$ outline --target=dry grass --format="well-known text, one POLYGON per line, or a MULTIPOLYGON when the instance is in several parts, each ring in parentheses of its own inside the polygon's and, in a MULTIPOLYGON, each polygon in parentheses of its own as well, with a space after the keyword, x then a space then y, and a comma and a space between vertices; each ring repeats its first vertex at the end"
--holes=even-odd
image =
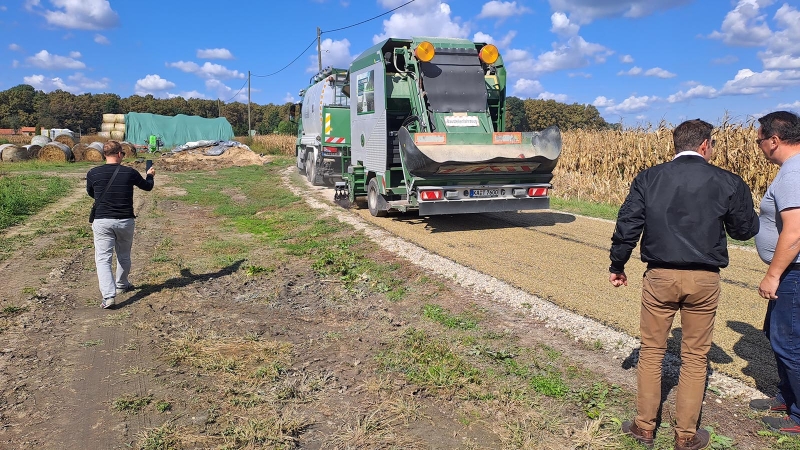
MULTIPOLYGON (((674 152, 672 141, 672 128, 663 125, 654 128, 613 131, 598 131, 576 130, 564 132, 562 153, 554 175, 555 195, 562 198, 619 204, 624 200, 633 179, 641 170, 672 159, 674 152)), ((758 202, 777 172, 777 167, 767 162, 755 142, 757 131, 755 124, 751 122, 747 124, 736 124, 724 123, 715 130, 714 137, 716 141, 712 163, 740 175, 752 190, 754 201, 758 202)))
POLYGON ((292 135, 283 135, 274 134, 270 135, 258 135, 251 138, 246 137, 237 137, 233 139, 247 144, 254 150, 265 150, 270 153, 288 156, 294 156, 295 152, 296 136, 292 135))

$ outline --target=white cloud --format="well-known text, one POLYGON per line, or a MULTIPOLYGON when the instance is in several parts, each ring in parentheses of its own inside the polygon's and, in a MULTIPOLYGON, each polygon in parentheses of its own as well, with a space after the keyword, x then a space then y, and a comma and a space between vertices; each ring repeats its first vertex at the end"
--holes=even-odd
POLYGON ((796 70, 777 71, 773 70, 768 70, 761 72, 754 72, 749 69, 741 69, 734 78, 733 80, 727 81, 721 91, 722 94, 732 95, 751 94, 755 94, 763 92, 770 89, 777 89, 792 86, 796 86, 800 85, 800 71, 796 70))
POLYGON ((780 109, 787 109, 796 110, 800 109, 800 101, 794 101, 796 102, 790 104, 784 103, 778 105, 777 107, 780 109))
MULTIPOLYGON (((340 41, 329 39, 323 39, 320 45, 322 56, 322 67, 347 68, 356 56, 350 55, 350 43, 346 38, 340 41)), ((305 70, 309 73, 317 73, 319 70, 319 64, 318 57, 315 53, 314 55, 309 56, 309 65, 305 70)))
POLYGON ((478 18, 487 18, 506 19, 506 18, 531 12, 530 9, 521 5, 517 5, 517 1, 505 2, 493 0, 484 4, 478 18))
POLYGON ((246 75, 235 70, 231 70, 221 65, 208 62, 206 62, 201 66, 194 62, 190 61, 177 61, 179 62, 167 63, 167 67, 174 67, 184 72, 194 74, 202 78, 211 79, 230 79, 235 78, 244 79, 246 75))
POLYGON ((97 33, 94 37, 94 42, 98 44, 105 45, 110 45, 110 42, 108 38, 103 35, 97 33))
POLYGON ((107 78, 96 80, 86 78, 82 73, 78 72, 68 77, 69 84, 59 77, 47 78, 43 75, 34 75, 23 77, 23 82, 32 86, 36 89, 46 92, 50 92, 56 90, 61 90, 75 94, 81 94, 90 91, 98 92, 108 87, 109 81, 107 78))
POLYGON ((283 99, 283 102, 286 103, 294 103, 296 100, 294 96, 291 93, 287 92, 283 99))
POLYGON ((616 74, 618 75, 625 75, 636 76, 641 74, 643 70, 643 69, 637 66, 633 67, 627 71, 621 71, 616 74))
POLYGON ((69 53, 69 57, 75 59, 77 59, 81 57, 82 56, 80 52, 76 51, 72 51, 69 53))
POLYGON ((512 62, 523 61, 532 57, 530 55, 527 51, 518 49, 511 49, 503 53, 503 60, 505 64, 512 62))
POLYGON ((646 110, 655 102, 661 100, 655 96, 640 96, 642 97, 631 96, 618 104, 606 107, 605 111, 610 114, 621 114, 638 112, 646 110))
POLYGON ((216 97, 226 102, 234 101, 247 102, 247 90, 243 88, 237 91, 229 87, 220 81, 215 79, 210 79, 205 82, 206 88, 216 94, 216 97))
POLYGON ((552 10, 566 12, 574 22, 580 25, 588 24, 599 18, 621 16, 635 18, 647 16, 657 11, 670 9, 689 3, 693 0, 548 0, 552 10))
POLYGON ((664 69, 657 67, 647 70, 643 75, 660 78, 672 78, 676 76, 676 74, 670 72, 664 69))
POLYGON ((491 44, 493 44, 499 48, 503 49, 509 47, 512 41, 517 34, 517 32, 511 29, 499 42, 490 35, 482 32, 478 32, 474 34, 472 40, 475 42, 481 42, 491 44))
POLYGON ((21 65, 20 64, 18 60, 12 60, 12 68, 17 68, 21 65))
MULTIPOLYGON (((461 25, 458 18, 451 18, 451 10, 449 5, 439 0, 419 0, 392 14, 389 19, 383 21, 383 33, 373 36, 373 42, 377 43, 389 37, 404 38, 409 38, 413 36, 436 36, 456 38, 466 38, 469 34, 469 28, 467 24, 461 25)), ((379 0, 384 7, 392 8, 406 2, 394 0, 379 0)))
POLYGON ((598 108, 604 108, 611 107, 615 105, 615 103, 613 99, 609 99, 604 96, 597 96, 592 105, 598 108))
POLYGON ((23 48, 19 45, 15 43, 11 43, 10 45, 9 43, 8 49, 12 51, 21 51, 22 49, 23 48))
POLYGON ((556 94, 548 92, 544 92, 538 95, 537 99, 544 100, 554 100, 563 103, 567 102, 568 98, 567 94, 556 94))
MULTIPOLYGON (((721 27, 721 31, 714 31, 708 36, 713 39, 718 39, 729 45, 736 46, 753 47, 766 45, 772 35, 772 31, 765 22, 765 15, 761 14, 759 0, 739 0, 738 4, 733 10, 728 12, 723 20, 721 27)), ((773 0, 761 0, 765 7, 770 4, 773 0)))
POLYGON ((197 49, 197 58, 202 59, 217 59, 228 60, 235 59, 233 55, 228 49, 222 48, 215 48, 211 49, 197 49))
POLYGON ((523 95, 527 97, 531 97, 533 95, 538 94, 544 91, 544 88, 538 80, 533 80, 522 78, 516 81, 512 89, 512 93, 515 95, 523 95))
POLYGON ((540 54, 537 58, 512 61, 508 66, 512 74, 518 76, 526 74, 539 74, 565 70, 578 69, 588 66, 592 59, 596 62, 604 62, 606 57, 614 52, 601 45, 587 42, 581 36, 574 36, 565 42, 553 44, 554 50, 540 54))
POLYGON ((675 103, 693 99, 696 98, 706 98, 708 99, 717 97, 719 93, 715 88, 703 85, 697 85, 686 91, 681 91, 668 97, 667 100, 670 103, 675 103))
POLYGON ((587 78, 592 78, 592 75, 588 73, 582 72, 574 72, 568 74, 568 77, 572 78, 576 78, 579 77, 589 79, 587 78))
MULTIPOLYGON (((119 16, 111 7, 108 0, 50 0, 50 2, 57 10, 45 10, 43 14, 47 22, 52 25, 65 28, 72 29, 95 30, 112 28, 118 25, 119 21, 119 16)), ((26 2, 26 6, 30 11, 35 6, 39 6, 39 0, 26 2)))
POLYGON ((760 54, 765 69, 781 70, 784 69, 800 69, 800 57, 790 55, 768 56, 765 54, 760 54))
POLYGON ((580 30, 580 26, 571 22, 569 18, 564 13, 557 12, 551 15, 551 20, 552 26, 550 31, 561 36, 576 36, 580 30))
POLYGON ((26 59, 26 62, 36 67, 49 70, 72 69, 82 69, 86 67, 84 63, 74 58, 80 57, 80 53, 76 52, 72 52, 69 57, 52 54, 45 50, 42 50, 33 56, 26 59), (71 57, 76 54, 78 56, 71 57))
POLYGON ((630 55, 621 55, 620 57, 620 61, 623 63, 627 63, 629 64, 634 62, 634 58, 630 55))
POLYGON ((166 92, 176 86, 174 83, 162 78, 156 74, 148 74, 142 79, 137 80, 134 89, 135 94, 143 96, 151 94, 157 97, 163 97, 167 95, 166 92))
POLYGON ((186 99, 186 100, 194 98, 199 99, 209 99, 204 94, 195 90, 183 92, 177 94, 167 93, 166 96, 168 98, 173 98, 180 97, 186 99))

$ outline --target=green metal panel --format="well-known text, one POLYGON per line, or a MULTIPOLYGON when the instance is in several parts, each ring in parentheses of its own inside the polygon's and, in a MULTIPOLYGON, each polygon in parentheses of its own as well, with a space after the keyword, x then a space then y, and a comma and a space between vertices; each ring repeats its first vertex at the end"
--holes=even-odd
POLYGON ((350 111, 349 107, 337 107, 325 106, 323 109, 323 127, 322 140, 325 145, 345 145, 349 146, 351 141, 350 115, 350 111), (342 137, 345 141, 338 142, 342 137), (333 142, 329 142, 332 138, 333 142))

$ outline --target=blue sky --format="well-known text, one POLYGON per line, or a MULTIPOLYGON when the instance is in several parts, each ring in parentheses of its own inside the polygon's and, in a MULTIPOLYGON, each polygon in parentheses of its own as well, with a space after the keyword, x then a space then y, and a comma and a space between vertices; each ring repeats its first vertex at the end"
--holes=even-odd
POLYGON ((666 121, 675 124, 688 118, 702 118, 718 125, 726 114, 735 122, 745 122, 777 109, 800 110, 800 9, 797 1, 743 0, 418 0, 374 20, 340 31, 332 31, 390 11, 409 0, 273 0, 226 2, 202 0, 0 0, 0 91, 25 82, 47 92, 60 88, 78 94, 112 92, 124 97, 150 94, 162 98, 177 96, 247 102, 247 72, 251 71, 251 101, 261 104, 295 101, 317 68, 316 43, 292 65, 272 77, 315 40, 317 27, 322 28, 322 64, 344 67, 361 52, 386 37, 435 36, 461 37, 497 44, 509 70, 509 95, 595 105, 606 120, 628 126, 666 121))

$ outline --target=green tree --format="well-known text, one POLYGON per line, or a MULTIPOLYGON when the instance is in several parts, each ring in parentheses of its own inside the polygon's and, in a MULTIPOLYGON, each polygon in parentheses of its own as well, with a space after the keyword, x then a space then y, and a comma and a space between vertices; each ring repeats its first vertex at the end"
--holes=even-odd
POLYGON ((505 108, 506 116, 506 131, 525 132, 530 131, 527 116, 525 111, 524 102, 519 98, 511 96, 506 98, 506 104, 505 108))
POLYGON ((297 126, 296 122, 285 121, 281 121, 277 128, 277 133, 287 135, 297 135, 297 126))

